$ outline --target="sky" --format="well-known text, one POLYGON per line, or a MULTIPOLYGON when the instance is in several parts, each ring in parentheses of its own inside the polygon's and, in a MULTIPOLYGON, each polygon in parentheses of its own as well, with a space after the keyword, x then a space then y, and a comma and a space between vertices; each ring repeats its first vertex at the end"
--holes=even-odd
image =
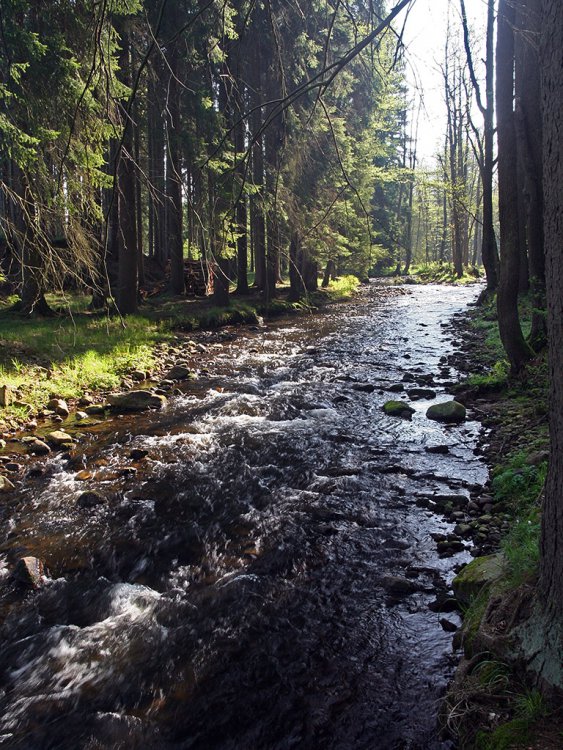
MULTIPOLYGON (((404 41, 407 48, 407 76, 413 95, 418 100, 423 99, 419 122, 417 151, 419 162, 424 161, 428 166, 432 163, 434 155, 443 143, 446 121, 446 116, 443 93, 443 81, 439 67, 442 63, 444 55, 444 46, 449 12, 452 23, 460 24, 459 0, 414 0, 414 4, 409 14, 405 29, 404 41)), ((482 48, 484 44, 486 21, 486 0, 466 0, 466 7, 470 28, 473 32, 476 44, 482 48)), ((476 62, 481 55, 473 55, 476 62)))

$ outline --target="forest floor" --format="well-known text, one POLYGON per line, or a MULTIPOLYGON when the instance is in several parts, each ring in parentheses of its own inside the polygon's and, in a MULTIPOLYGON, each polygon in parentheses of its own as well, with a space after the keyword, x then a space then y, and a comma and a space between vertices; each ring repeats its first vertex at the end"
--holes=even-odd
MULTIPOLYGON (((463 627, 453 644, 464 649, 464 657, 445 704, 444 720, 463 748, 478 750, 505 750, 520 748, 535 750, 554 750, 563 746, 563 710, 561 705, 550 704, 531 681, 522 664, 510 657, 506 650, 507 636, 521 623, 517 607, 533 589, 537 578, 539 555, 540 511, 549 454, 546 353, 542 353, 516 378, 510 378, 499 337, 494 305, 475 307, 455 322, 461 351, 453 358, 454 365, 468 377, 459 387, 455 397, 477 413, 484 427, 479 448, 490 468, 490 480, 480 496, 473 499, 479 510, 471 531, 477 555, 499 555, 501 572, 480 581, 465 606, 463 627), (482 632, 494 622, 503 633, 496 651, 494 638, 486 639, 482 632)), ((521 311, 524 331, 530 327, 531 306, 524 299, 521 311)), ((477 571, 483 557, 470 565, 477 571)))

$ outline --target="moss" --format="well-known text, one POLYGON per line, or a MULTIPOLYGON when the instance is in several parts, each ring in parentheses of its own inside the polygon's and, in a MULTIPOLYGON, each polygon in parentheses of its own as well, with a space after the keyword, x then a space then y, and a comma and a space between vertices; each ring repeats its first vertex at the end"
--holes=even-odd
POLYGON ((384 403, 383 409, 386 414, 390 416, 406 417, 410 417, 416 411, 409 404, 403 401, 391 400, 384 403))
POLYGON ((505 560, 503 554, 496 554, 476 558, 462 569, 460 573, 453 579, 453 589, 457 598, 462 604, 469 605, 473 599, 481 594, 496 581, 503 576, 505 569, 505 560))

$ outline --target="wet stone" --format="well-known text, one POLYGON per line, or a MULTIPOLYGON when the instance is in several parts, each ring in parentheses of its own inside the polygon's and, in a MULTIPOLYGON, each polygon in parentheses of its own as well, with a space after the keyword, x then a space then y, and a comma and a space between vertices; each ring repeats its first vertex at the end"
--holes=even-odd
POLYGON ((432 611, 438 613, 448 613, 460 610, 460 605, 457 599, 451 596, 443 596, 437 598, 435 601, 430 603, 427 607, 432 611))
POLYGON ((14 484, 6 477, 0 475, 0 493, 6 493, 11 491, 15 489, 14 484))
POLYGON ((134 449, 130 451, 129 456, 132 460, 137 461, 139 461, 147 457, 149 453, 147 450, 141 449, 134 449))
POLYGON ((352 389, 359 392, 370 393, 374 392, 376 390, 376 386, 372 384, 368 383, 357 383, 352 386, 352 389))
POLYGON ((46 440, 51 444, 57 447, 63 447, 69 444, 72 446, 73 440, 71 436, 67 433, 61 430, 57 430, 51 432, 46 435, 46 440))
POLYGON ((440 618, 439 622, 442 628, 446 632, 450 632, 452 633, 458 631, 458 626, 454 623, 446 618, 440 618))
POLYGON ((401 383, 391 384, 387 389, 388 391, 393 392, 403 392, 405 389, 403 384, 401 383))
POLYGON ((389 592, 393 594, 399 594, 408 595, 420 590, 420 586, 409 579, 398 576, 384 576, 380 581, 381 585, 389 592))
POLYGON ((102 415, 105 413, 106 407, 100 404, 90 405, 85 407, 84 412, 88 415, 102 415))
POLYGON ((64 399, 57 398, 53 398, 48 402, 47 407, 48 409, 55 412, 55 414, 61 417, 65 418, 69 416, 69 409, 67 404, 64 399))
POLYGON ((14 579, 25 586, 32 588, 39 588, 43 581, 45 574, 44 563, 39 559, 32 556, 26 556, 18 560, 14 568, 13 575, 14 579))
POLYGON ((412 388, 407 390, 407 394, 410 398, 414 400, 421 399, 432 399, 436 398, 437 393, 433 389, 427 388, 412 388))
POLYGON ((95 491, 88 491, 81 493, 77 499, 76 504, 79 508, 85 509, 94 507, 100 505, 104 504, 106 501, 105 497, 99 493, 95 491))
POLYGON ((464 406, 455 400, 447 402, 433 405, 427 410, 426 414, 427 418, 436 421, 455 424, 463 422, 466 418, 466 410, 464 406))
POLYGON ((165 380, 174 381, 186 380, 193 377, 194 375, 188 366, 183 364, 177 364, 168 371, 165 376, 165 380))
POLYGON ((138 390, 115 394, 111 394, 108 398, 108 402, 112 408, 118 411, 143 411, 149 409, 159 409, 163 407, 166 402, 166 398, 161 395, 152 393, 145 390, 138 390))
POLYGON ((403 418, 410 419, 415 412, 415 410, 408 403, 401 401, 395 401, 391 400, 386 402, 383 407, 384 412, 389 416, 393 416, 403 418))

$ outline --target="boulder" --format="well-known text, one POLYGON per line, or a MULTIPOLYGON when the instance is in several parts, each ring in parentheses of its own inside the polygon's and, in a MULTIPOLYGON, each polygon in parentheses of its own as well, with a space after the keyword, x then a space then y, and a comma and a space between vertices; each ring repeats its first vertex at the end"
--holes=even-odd
POLYGON ((77 421, 83 421, 83 420, 88 418, 88 414, 86 412, 82 411, 77 411, 75 415, 77 421))
POLYGON ((416 410, 407 403, 403 401, 398 401, 393 400, 385 402, 383 409, 387 415, 410 419, 416 410))
POLYGON ((456 598, 464 605, 468 606, 475 597, 484 589, 489 587, 504 575, 505 567, 505 559, 502 553, 480 557, 475 559, 463 568, 459 574, 453 579, 453 588, 456 598))
POLYGON ((436 398, 437 393, 433 389, 421 387, 415 387, 407 390, 407 394, 410 398, 414 400, 419 399, 432 399, 436 398))
POLYGON ((127 392, 112 394, 108 397, 108 403, 115 411, 143 411, 149 409, 159 409, 163 407, 166 402, 166 397, 143 390, 133 390, 127 392))
POLYGON ((436 421, 447 423, 462 423, 466 418, 466 410, 464 406, 455 400, 430 406, 426 413, 427 418, 436 421))
POLYGON ((56 430, 47 434, 46 437, 47 442, 57 447, 59 447, 70 443, 71 445, 73 442, 73 438, 67 433, 61 430, 56 430))
POLYGON ((33 588, 39 588, 43 581, 45 575, 45 571, 43 562, 37 558, 32 556, 26 556, 18 560, 13 571, 13 578, 23 585, 33 588))
POLYGON ((0 493, 6 493, 11 491, 15 489, 14 485, 8 478, 4 476, 0 476, 0 493))
POLYGON ((140 382, 146 380, 146 372, 139 370, 133 370, 130 374, 130 376, 133 381, 140 382))
POLYGON ((58 415, 64 418, 69 417, 69 409, 67 404, 65 400, 58 398, 53 398, 48 402, 47 407, 49 410, 53 411, 58 415))
POLYGON ((80 481, 86 481, 92 478, 92 474, 89 470, 83 469, 78 472, 75 476, 75 480, 80 481))
POLYGON ((166 380, 175 381, 185 380, 194 377, 194 374, 187 365, 181 364, 174 365, 166 374, 165 377, 166 380))

